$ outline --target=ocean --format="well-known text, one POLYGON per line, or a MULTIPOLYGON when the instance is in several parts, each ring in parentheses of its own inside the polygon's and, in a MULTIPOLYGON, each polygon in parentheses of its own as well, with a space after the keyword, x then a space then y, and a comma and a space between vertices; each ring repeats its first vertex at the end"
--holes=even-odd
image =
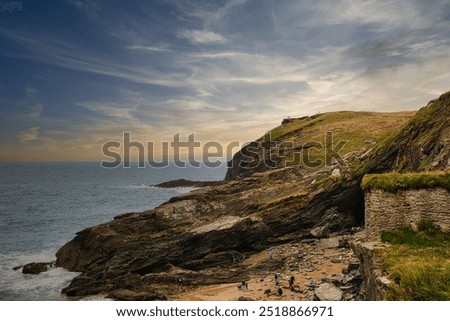
POLYGON ((119 214, 150 209, 155 207, 174 196, 191 190, 191 188, 175 188, 165 189, 153 187, 151 185, 174 179, 182 178, 194 180, 221 180, 225 176, 226 166, 215 168, 179 168, 173 165, 166 168, 136 168, 138 167, 109 169, 100 167, 99 162, 0 162, 0 300, 62 300, 66 299, 60 292, 76 274, 61 268, 56 268, 37 275, 24 275, 20 270, 14 271, 13 267, 32 262, 53 261, 58 248, 74 237, 76 232, 93 225, 108 221, 119 214))

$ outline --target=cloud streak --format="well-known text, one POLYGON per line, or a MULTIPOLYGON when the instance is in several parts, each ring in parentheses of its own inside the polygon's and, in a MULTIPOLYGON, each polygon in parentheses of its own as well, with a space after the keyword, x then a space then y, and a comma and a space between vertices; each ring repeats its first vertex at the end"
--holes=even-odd
POLYGON ((179 35, 180 38, 184 38, 190 41, 191 43, 196 44, 211 44, 209 43, 218 44, 223 44, 227 42, 226 38, 223 36, 217 33, 211 31, 199 30, 187 30, 185 29, 180 31, 178 35, 179 35))

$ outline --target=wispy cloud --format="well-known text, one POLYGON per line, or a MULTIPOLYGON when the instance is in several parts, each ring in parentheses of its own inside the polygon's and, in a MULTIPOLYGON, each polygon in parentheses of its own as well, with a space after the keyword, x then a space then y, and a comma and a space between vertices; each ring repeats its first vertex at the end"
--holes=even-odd
POLYGON ((179 32, 178 35, 180 38, 184 38, 195 44, 211 44, 209 43, 218 44, 223 44, 227 42, 226 38, 223 36, 217 33, 211 31, 199 30, 190 30, 184 29, 179 32))
POLYGON ((158 47, 159 46, 149 46, 138 44, 136 45, 128 46, 127 48, 131 50, 138 50, 154 52, 167 52, 172 51, 172 50, 162 46, 158 47))
POLYGON ((115 77, 138 83, 175 87, 180 85, 183 77, 174 73, 169 74, 161 72, 148 65, 144 68, 138 65, 126 64, 108 59, 102 59, 101 56, 89 51, 90 50, 67 42, 47 36, 38 36, 28 33, 15 31, 4 28, 0 28, 0 34, 16 41, 26 47, 33 54, 19 54, 14 56, 18 58, 35 60, 43 62, 51 65, 55 65, 71 69, 115 77))
POLYGON ((34 141, 36 141, 39 137, 39 127, 33 127, 25 131, 22 131, 19 135, 19 141, 22 143, 28 143, 34 141))

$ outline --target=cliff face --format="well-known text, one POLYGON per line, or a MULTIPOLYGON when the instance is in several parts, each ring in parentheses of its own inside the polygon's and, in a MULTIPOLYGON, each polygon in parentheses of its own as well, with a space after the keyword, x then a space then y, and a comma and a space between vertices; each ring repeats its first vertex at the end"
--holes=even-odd
POLYGON ((64 291, 71 296, 132 290, 150 298, 177 294, 180 290, 176 285, 182 283, 191 286, 232 282, 238 282, 269 267, 264 265, 246 266, 239 264, 249 255, 273 246, 312 237, 310 232, 311 228, 319 226, 336 233, 361 224, 363 217, 363 193, 360 187, 360 178, 369 171, 380 171, 384 169, 422 169, 413 156, 418 148, 424 156, 423 163, 434 168, 448 168, 448 137, 449 109, 447 93, 424 109, 408 123, 414 113, 365 113, 345 112, 325 114, 291 121, 273 130, 257 141, 248 146, 235 156, 224 184, 197 190, 175 198, 152 210, 118 216, 113 221, 83 230, 57 252, 57 265, 73 271, 83 272, 64 291), (414 133, 417 139, 410 139, 407 133, 414 133), (429 134, 427 141, 421 139, 424 133, 429 134))
POLYGON ((419 110, 414 118, 402 129, 400 133, 388 142, 372 160, 369 165, 369 172, 404 171, 408 171, 412 172, 430 170, 450 170, 450 92, 447 92, 435 100, 429 102, 427 106, 419 110))

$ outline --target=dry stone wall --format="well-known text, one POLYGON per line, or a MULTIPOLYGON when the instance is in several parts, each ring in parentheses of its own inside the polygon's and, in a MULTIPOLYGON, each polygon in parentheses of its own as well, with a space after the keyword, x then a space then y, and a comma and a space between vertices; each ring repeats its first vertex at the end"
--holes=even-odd
POLYGON ((415 228, 417 223, 424 219, 432 222, 439 226, 445 231, 450 232, 450 192, 442 188, 434 189, 402 190, 395 192, 387 192, 375 189, 365 193, 365 227, 368 240, 379 240, 383 231, 390 230, 397 227, 408 226, 415 228))

